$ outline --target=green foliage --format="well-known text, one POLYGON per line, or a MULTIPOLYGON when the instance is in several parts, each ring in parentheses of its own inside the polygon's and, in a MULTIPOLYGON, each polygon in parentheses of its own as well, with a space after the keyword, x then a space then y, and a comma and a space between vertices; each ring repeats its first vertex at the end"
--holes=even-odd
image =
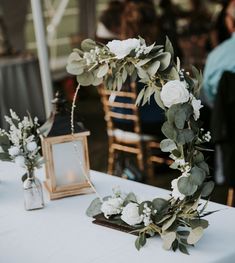
POLYGON ((185 195, 185 196, 189 196, 193 195, 196 191, 197 189, 197 185, 193 182, 192 177, 188 176, 190 177, 181 177, 178 182, 178 188, 180 192, 181 193, 185 195))
POLYGON ((136 195, 134 193, 130 192, 130 194, 129 192, 125 199, 123 205, 126 206, 129 202, 133 202, 136 203, 137 201, 136 195))
POLYGON ((140 234, 136 240, 135 242, 135 246, 137 250, 141 250, 139 249, 144 246, 146 243, 146 237, 145 233, 140 233, 140 234))
POLYGON ((86 211, 86 215, 90 217, 93 217, 101 213, 101 207, 102 203, 100 199, 101 198, 97 198, 93 200, 89 206, 86 211))
MULTIPOLYGON (((171 199, 167 200, 160 198, 156 198, 151 201, 145 201, 138 204, 137 199, 134 193, 129 193, 123 201, 123 207, 132 202, 139 205, 138 209, 139 215, 146 216, 147 210, 151 219, 150 224, 145 226, 143 221, 134 228, 140 233, 136 240, 135 245, 138 250, 146 244, 146 234, 159 234, 163 240, 163 248, 175 251, 178 249, 183 253, 188 254, 187 247, 196 243, 201 237, 204 229, 208 226, 208 222, 200 217, 205 215, 205 206, 200 212, 198 209, 200 197, 206 197, 210 195, 214 187, 214 183, 209 180, 209 168, 201 151, 202 147, 200 145, 202 141, 201 132, 200 130, 201 126, 200 120, 195 119, 196 110, 193 106, 192 100, 196 99, 199 93, 202 81, 202 73, 194 67, 192 67, 193 78, 181 70, 180 60, 177 58, 176 64, 173 60, 174 54, 173 46, 167 37, 165 46, 155 45, 146 46, 145 40, 140 37, 138 46, 118 59, 115 49, 109 50, 108 46, 102 46, 89 39, 82 42, 81 46, 81 50, 75 50, 69 57, 67 68, 68 72, 77 76, 77 80, 81 85, 86 86, 92 85, 96 86, 103 82, 106 88, 110 90, 120 90, 128 77, 132 81, 138 81, 144 84, 144 88, 140 92, 137 97, 136 104, 140 106, 144 105, 150 101, 151 96, 154 96, 155 101, 165 112, 166 120, 163 124, 161 129, 166 138, 161 141, 160 145, 162 152, 169 152, 171 157, 174 161, 170 167, 173 169, 179 169, 183 175, 177 180, 177 189, 173 190, 171 199), (161 97, 161 92, 167 82, 174 80, 179 81, 183 75, 184 79, 181 83, 187 89, 185 97, 188 101, 181 103, 172 103, 169 108, 161 97), (180 198, 177 196, 179 191, 182 195, 180 198), (181 226, 185 229, 183 232, 181 226), (146 204, 149 209, 146 209, 146 204)), ((86 214, 93 216, 101 213, 100 208, 102 204, 99 199, 95 199, 88 209, 86 214)), ((119 212, 118 216, 112 215, 110 220, 116 224, 123 223, 119 212)), ((176 98, 173 102, 180 101, 176 98)), ((120 47, 116 46, 117 52, 120 47)), ((127 50, 121 50, 125 53, 127 50)))

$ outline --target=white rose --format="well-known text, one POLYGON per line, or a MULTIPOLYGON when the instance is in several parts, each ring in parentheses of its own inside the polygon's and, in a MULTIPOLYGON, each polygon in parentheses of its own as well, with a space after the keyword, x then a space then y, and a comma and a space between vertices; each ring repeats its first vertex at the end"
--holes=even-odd
POLYGON ((101 207, 101 211, 103 212, 105 217, 108 218, 112 215, 118 214, 120 213, 122 209, 123 199, 119 197, 117 198, 110 198, 106 201, 104 201, 101 207))
POLYGON ((27 143, 26 147, 28 151, 33 152, 35 149, 36 151, 37 145, 35 141, 33 141, 28 143, 27 143))
POLYGON ((125 40, 119 41, 121 40, 115 40, 108 42, 107 46, 111 52, 115 54, 118 59, 121 59, 125 57, 130 54, 131 51, 136 49, 136 48, 140 46, 140 40, 138 39, 132 38, 130 39, 125 40))
POLYGON ((197 100, 194 96, 192 99, 192 105, 194 112, 194 119, 197 120, 199 119, 200 115, 200 109, 204 106, 201 104, 201 100, 197 100))
POLYGON ((23 167, 25 167, 25 158, 22 156, 17 156, 15 159, 15 163, 20 166, 23 167))
POLYGON ((143 220, 143 215, 139 215, 139 209, 138 204, 130 202, 123 209, 121 217, 122 220, 129 225, 135 225, 141 223, 143 220))
POLYGON ((176 179, 172 180, 171 184, 172 192, 172 196, 176 201, 176 199, 183 200, 185 197, 185 195, 180 192, 178 188, 178 180, 183 177, 188 177, 184 175, 182 176, 181 176, 176 179))
POLYGON ((174 80, 166 83, 162 88, 160 95, 162 101, 164 105, 168 108, 175 104, 187 102, 189 99, 189 92, 186 88, 184 83, 178 80, 174 80))
POLYGON ((19 154, 20 152, 20 151, 19 147, 15 146, 12 146, 12 147, 8 149, 8 151, 11 156, 15 156, 19 154))

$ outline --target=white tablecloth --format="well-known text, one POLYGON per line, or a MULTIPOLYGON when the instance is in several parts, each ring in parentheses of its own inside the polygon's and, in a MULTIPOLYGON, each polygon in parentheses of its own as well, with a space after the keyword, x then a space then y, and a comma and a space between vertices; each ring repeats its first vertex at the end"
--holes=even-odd
MULTIPOLYGON (((134 246, 135 236, 115 230, 93 224, 91 219, 85 215, 86 208, 95 197, 95 194, 71 197, 53 201, 49 201, 45 192, 46 206, 43 210, 27 211, 24 210, 22 184, 20 179, 23 171, 17 168, 14 164, 0 162, 0 263, 76 263, 123 263, 130 262, 134 263, 155 262, 191 262, 203 263, 210 262, 235 262, 235 209, 214 203, 209 203, 208 210, 215 210, 220 209, 221 211, 213 214, 208 217, 210 225, 202 239, 198 242, 194 248, 190 249, 190 257, 179 252, 167 251, 162 249, 162 243, 159 237, 149 239, 146 246, 139 251, 136 250, 134 246)), ((168 192, 162 189, 141 184, 111 176, 102 173, 91 171, 91 177, 94 184, 98 191, 102 196, 109 195, 113 186, 119 186, 126 192, 133 191, 141 198, 167 197, 168 192)), ((43 181, 44 173, 41 169, 39 176, 43 181)))

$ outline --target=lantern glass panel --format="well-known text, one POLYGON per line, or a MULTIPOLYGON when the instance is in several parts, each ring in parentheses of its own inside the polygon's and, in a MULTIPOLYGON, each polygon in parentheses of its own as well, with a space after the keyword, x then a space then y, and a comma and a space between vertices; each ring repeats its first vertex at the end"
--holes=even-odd
POLYGON ((83 144, 81 140, 77 140, 74 142, 66 142, 52 145, 52 154, 53 158, 54 168, 56 179, 56 185, 59 186, 74 184, 79 183, 85 183, 86 179, 84 173, 86 171, 85 162, 84 152, 84 148, 83 144), (74 144, 76 144, 76 151, 74 145, 74 144))

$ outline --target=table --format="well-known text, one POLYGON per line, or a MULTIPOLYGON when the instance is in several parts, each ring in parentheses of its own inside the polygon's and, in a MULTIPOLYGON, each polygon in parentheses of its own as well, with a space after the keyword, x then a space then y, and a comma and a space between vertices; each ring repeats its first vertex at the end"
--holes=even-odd
POLYGON ((43 96, 41 84, 40 74, 38 60, 31 56, 17 56, 15 57, 8 57, 0 59, 0 128, 6 129, 7 125, 4 118, 5 115, 9 115, 9 109, 12 108, 21 118, 27 115, 27 110, 31 115, 33 117, 37 116, 40 122, 44 122, 46 118, 45 114, 43 96))
MULTIPOLYGON (((93 224, 91 219, 85 215, 86 208, 95 197, 95 194, 77 196, 51 201, 48 200, 47 193, 45 193, 45 201, 46 205, 44 209, 32 211, 25 211, 23 205, 23 199, 22 184, 20 180, 23 171, 11 163, 4 163, 0 161, 0 263, 64 263, 66 262, 71 263, 75 262, 84 263, 121 263, 131 262, 135 263, 152 262, 183 262, 190 261, 190 263, 197 262, 203 263, 212 262, 235 262, 235 229, 234 225, 235 219, 235 209, 211 202, 209 203, 208 210, 213 210, 220 209, 221 211, 213 214, 208 217, 210 224, 203 237, 194 248, 190 249, 190 257, 179 252, 167 251, 163 250, 161 240, 157 237, 149 239, 145 247, 138 251, 134 247, 135 236, 115 230, 93 224)), ((103 196, 110 194, 112 187, 119 185, 124 192, 134 191, 140 198, 167 197, 168 191, 158 188, 122 179, 91 170, 91 178, 98 192, 103 196)), ((40 170, 38 175, 42 180, 44 176, 44 171, 40 170)))

